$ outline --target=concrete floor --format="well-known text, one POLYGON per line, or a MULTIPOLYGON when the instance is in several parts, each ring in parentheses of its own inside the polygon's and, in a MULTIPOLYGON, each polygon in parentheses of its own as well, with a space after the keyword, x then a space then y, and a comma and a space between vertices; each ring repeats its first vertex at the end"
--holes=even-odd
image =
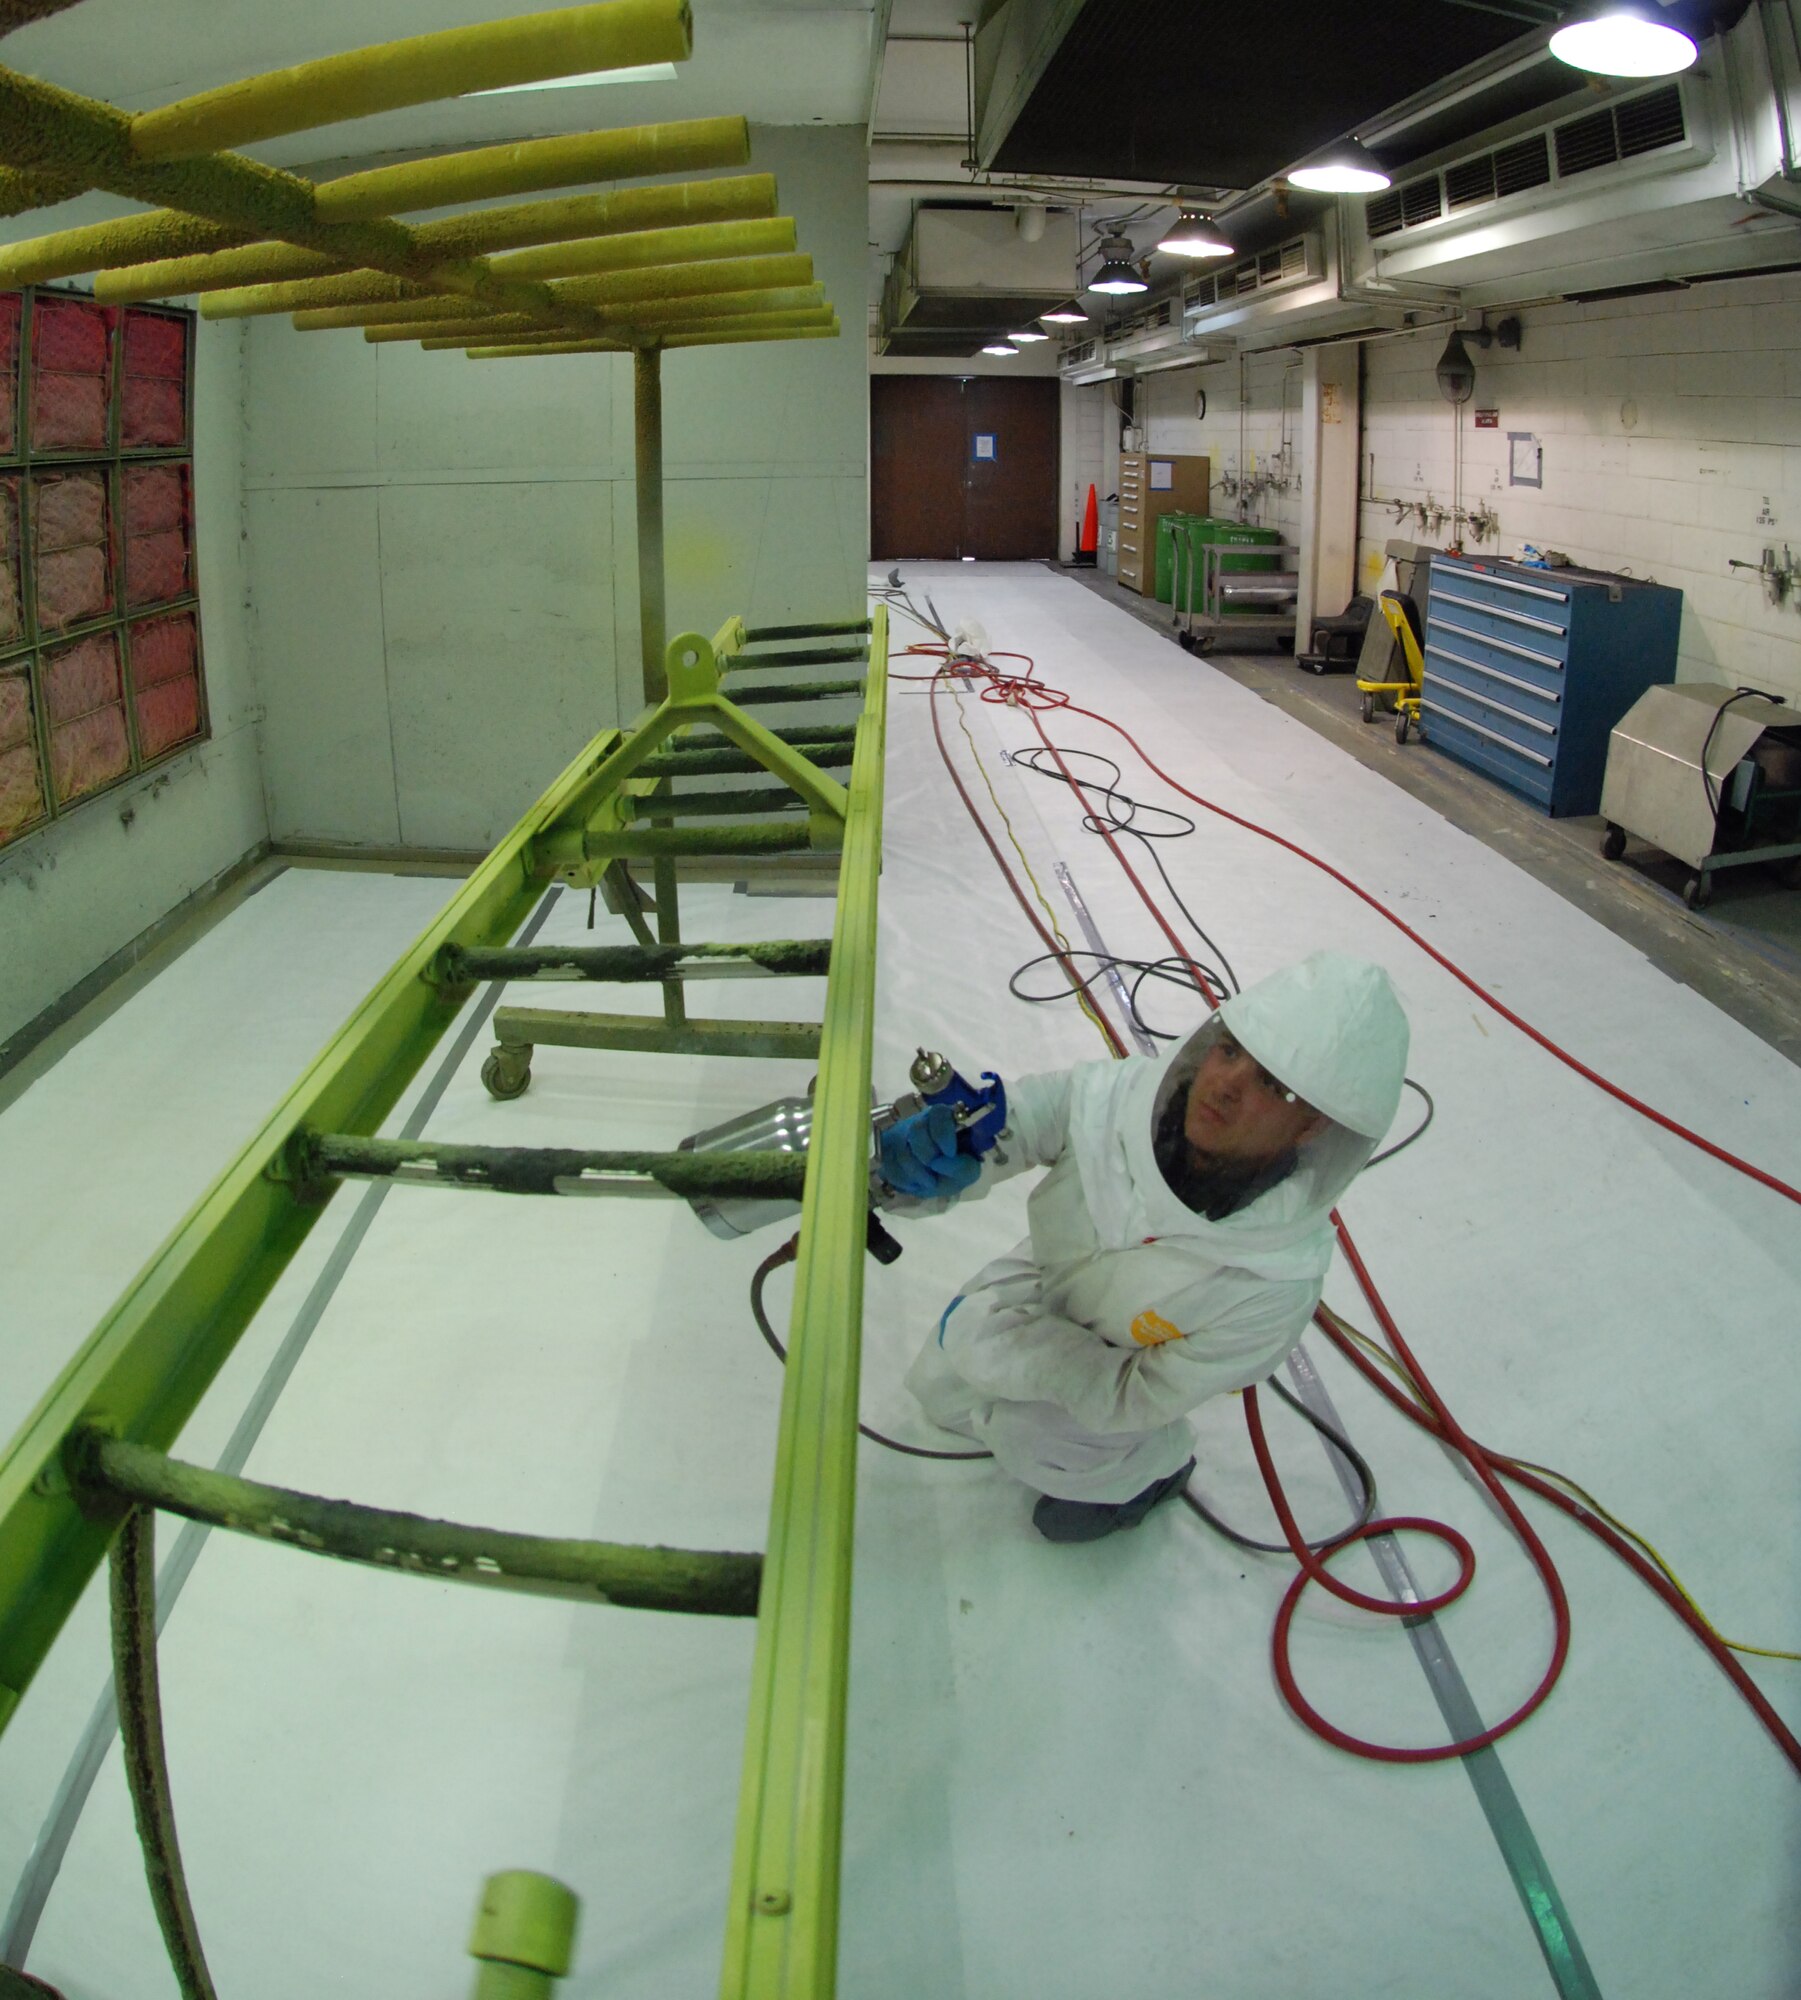
MULTIPOLYGON (((1690 911, 1680 898, 1689 867, 1634 840, 1619 863, 1606 863, 1598 852, 1603 823, 1598 817, 1551 819, 1526 800, 1415 740, 1401 747, 1384 720, 1365 726, 1351 672, 1317 676, 1296 667, 1288 650, 1266 647, 1255 652, 1209 651, 1208 664, 1298 720, 1508 859, 1644 953, 1666 975, 1690 987, 1792 1060, 1801 1061, 1801 893, 1783 885, 1773 870, 1749 869, 1720 878, 1706 912, 1690 911)), ((1166 637, 1178 652, 1169 607, 1146 599, 1095 569, 1083 567, 1059 571, 1166 637)))

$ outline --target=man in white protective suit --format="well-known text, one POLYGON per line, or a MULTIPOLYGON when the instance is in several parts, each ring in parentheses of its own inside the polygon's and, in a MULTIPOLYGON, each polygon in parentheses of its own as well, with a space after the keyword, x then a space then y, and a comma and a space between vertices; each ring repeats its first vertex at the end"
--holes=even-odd
POLYGON ((1084 1064, 1010 1085, 1005 1129, 978 1169, 948 1114, 926 1110, 883 1137, 883 1169, 923 1213, 1031 1167, 1050 1169, 1028 1198, 1029 1237, 971 1277, 910 1369, 908 1385, 934 1422, 987 1445, 1005 1471, 1039 1492, 1033 1523, 1051 1541, 1088 1541, 1132 1525, 1185 1485, 1194 1463, 1190 1409, 1265 1378, 1297 1344, 1319 1300, 1334 1241, 1328 1213, 1373 1154, 1399 1106, 1409 1041, 1408 1023, 1385 971, 1366 961, 1323 951, 1235 996, 1170 1057, 1084 1064))

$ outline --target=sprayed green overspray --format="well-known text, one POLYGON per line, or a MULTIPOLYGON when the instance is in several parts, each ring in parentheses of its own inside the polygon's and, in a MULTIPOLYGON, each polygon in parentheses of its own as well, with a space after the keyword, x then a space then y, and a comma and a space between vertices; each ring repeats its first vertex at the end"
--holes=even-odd
POLYGON ((305 1134, 296 1140, 292 1156, 294 1178, 305 1188, 340 1177, 391 1177, 408 1168, 430 1167, 436 1179, 448 1185, 502 1193, 550 1195, 571 1191, 562 1186, 586 1174, 637 1176, 682 1197, 711 1196, 726 1199, 801 1199, 807 1166, 803 1155, 774 1151, 711 1152, 509 1147, 381 1140, 345 1134, 305 1134))
POLYGON ((816 1060, 820 1049, 819 1023, 703 1018, 668 1021, 640 1014, 610 1014, 576 1010, 509 1007, 498 1010, 494 1018, 497 1045, 528 1061, 535 1046, 608 1049, 637 1052, 816 1060))
POLYGON ((667 946, 550 947, 474 949, 451 947, 444 952, 438 975, 445 983, 457 984, 482 980, 574 977, 597 981, 643 981, 678 975, 685 964, 707 965, 740 961, 777 977, 823 976, 829 971, 830 943, 826 938, 721 944, 695 943, 667 946))
POLYGON ((522 1594, 607 1602, 621 1607, 735 1617, 756 1615, 762 1560, 756 1553, 701 1551, 527 1535, 359 1505, 236 1478, 85 1428, 69 1439, 67 1473, 83 1506, 116 1521, 122 1510, 148 1507, 243 1534, 355 1563, 522 1594))
POLYGON ((165 162, 143 162, 132 152, 130 118, 109 105, 0 68, 0 147, 10 168, 74 178, 82 186, 165 206, 233 228, 331 253, 350 262, 407 276, 429 274, 434 285, 534 319, 592 329, 594 322, 576 306, 558 302, 545 284, 497 278, 482 259, 447 263, 420 254, 408 228, 382 219, 334 224, 319 221, 310 182, 233 154, 205 155, 165 162))

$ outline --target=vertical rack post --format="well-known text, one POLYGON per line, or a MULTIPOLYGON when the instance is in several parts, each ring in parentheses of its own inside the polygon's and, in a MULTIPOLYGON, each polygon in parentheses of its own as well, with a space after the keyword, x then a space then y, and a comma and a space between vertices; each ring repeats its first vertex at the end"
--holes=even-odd
MULTIPOLYGON (((635 464, 642 684, 645 703, 653 708, 667 697, 661 355, 660 346, 647 343, 633 348, 635 464)), ((659 942, 669 944, 681 942, 675 861, 671 858, 657 858, 652 869, 659 942)), ((686 1021, 685 1000, 679 979, 663 982, 664 1019, 672 1027, 686 1021)), ((651 826, 672 823, 651 818, 651 826)))

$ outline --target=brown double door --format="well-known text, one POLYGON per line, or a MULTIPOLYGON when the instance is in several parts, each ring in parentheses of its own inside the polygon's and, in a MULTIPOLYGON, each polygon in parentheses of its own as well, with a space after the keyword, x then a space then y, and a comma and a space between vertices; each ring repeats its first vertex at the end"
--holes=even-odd
POLYGON ((871 377, 871 558, 1026 560, 1056 556, 1059 431, 1059 383, 1047 378, 876 375, 871 377))

